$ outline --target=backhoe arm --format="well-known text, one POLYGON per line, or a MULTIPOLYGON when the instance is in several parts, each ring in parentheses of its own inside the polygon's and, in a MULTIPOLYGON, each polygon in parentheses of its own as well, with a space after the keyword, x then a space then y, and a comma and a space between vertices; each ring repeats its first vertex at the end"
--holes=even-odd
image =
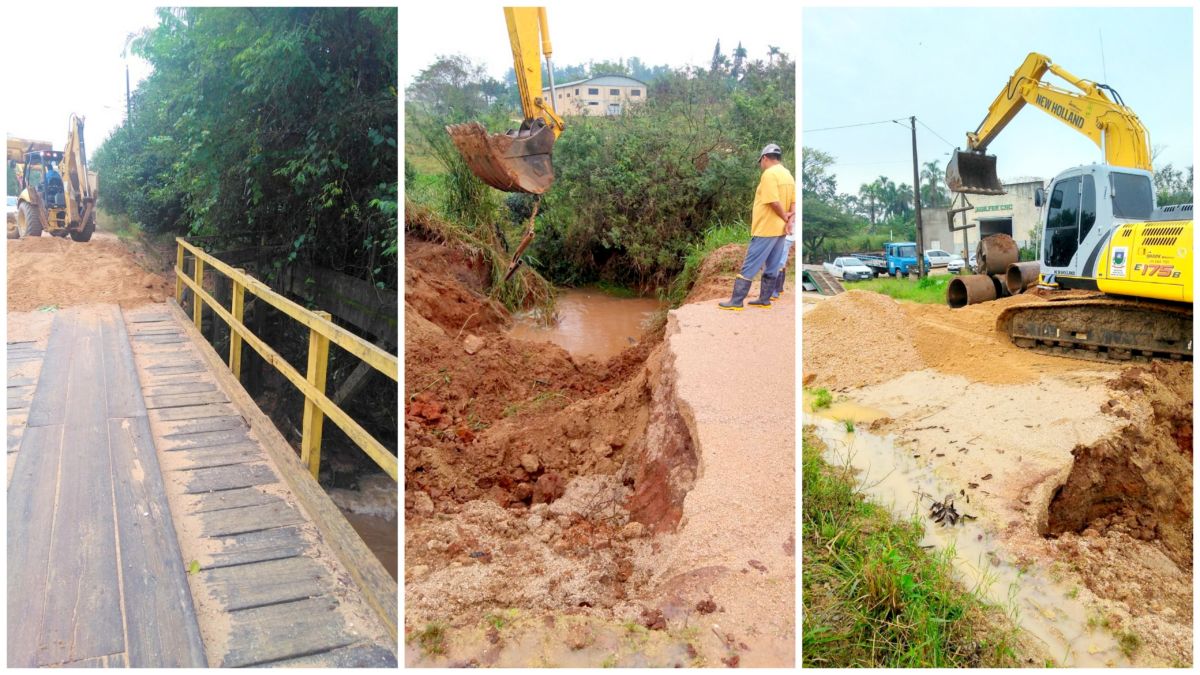
POLYGON ((947 183, 952 191, 980 194, 999 194, 1003 192, 995 173, 995 157, 985 155, 986 148, 1025 106, 1030 103, 1092 140, 1104 153, 1106 163, 1116 166, 1152 170, 1147 132, 1135 113, 1123 104, 1111 88, 1076 76, 1051 62, 1049 58, 1037 53, 1030 53, 989 107, 988 113, 975 132, 967 132, 967 146, 970 152, 958 152, 947 168, 947 183), (1041 81, 1047 72, 1053 73, 1078 89, 1079 94, 1041 81), (1105 91, 1113 92, 1118 101, 1113 101, 1105 91))
POLYGON ((505 7, 504 12, 512 50, 517 83, 525 123, 540 117, 551 129, 556 137, 562 132, 565 123, 553 110, 553 90, 549 103, 541 97, 543 91, 539 50, 539 43, 546 60, 551 83, 553 89, 552 46, 544 7, 505 7))

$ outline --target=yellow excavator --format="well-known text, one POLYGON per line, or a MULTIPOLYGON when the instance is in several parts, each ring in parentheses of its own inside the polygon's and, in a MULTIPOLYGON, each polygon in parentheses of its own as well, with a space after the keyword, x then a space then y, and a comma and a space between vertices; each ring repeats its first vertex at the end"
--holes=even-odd
POLYGON ((40 236, 43 232, 60 237, 70 236, 75 242, 88 242, 95 230, 96 181, 95 174, 88 171, 84 138, 84 118, 70 114, 67 145, 63 151, 55 151, 47 147, 31 146, 23 150, 22 164, 17 172, 20 190, 15 236, 40 236))
MULTIPOLYGON (((491 134, 477 121, 445 127, 458 150, 474 174, 487 184, 501 191, 540 195, 547 191, 555 179, 551 158, 553 145, 566 126, 554 110, 555 92, 551 42, 545 7, 505 7, 504 12, 512 53, 523 118, 519 128, 502 133, 491 134), (545 58, 550 84, 550 102, 542 97, 542 77, 538 47, 545 58)), ((504 280, 508 281, 522 264, 521 256, 534 238, 534 222, 539 201, 535 200, 527 231, 515 250, 504 280)))
POLYGON ((545 7, 505 7, 504 12, 512 51, 518 89, 524 118, 519 128, 502 133, 490 134, 477 122, 447 126, 447 130, 456 146, 470 168, 485 183, 501 191, 543 194, 554 180, 551 156, 553 145, 566 126, 554 109, 554 86, 551 43, 545 7), (538 47, 545 57, 550 81, 551 101, 542 98, 542 78, 538 47))
POLYGON ((974 133, 967 133, 967 151, 957 151, 945 170, 949 190, 963 194, 1004 194, 996 169, 996 156, 986 155, 986 148, 1028 102, 1091 139, 1102 149, 1106 163, 1074 167, 1057 175, 1047 188, 1035 191, 1035 205, 1042 209, 1039 260, 1018 264, 1016 243, 1005 234, 982 238, 977 251, 977 274, 953 279, 946 298, 950 307, 961 307, 1038 286, 1050 302, 1010 305, 997 317, 997 329, 1008 333, 1017 346, 1059 355, 1095 360, 1192 359, 1192 205, 1156 207, 1148 132, 1113 88, 1076 77, 1040 54, 1031 53, 993 102, 986 117, 974 133), (1041 81, 1049 71, 1079 89, 1079 94, 1041 81))

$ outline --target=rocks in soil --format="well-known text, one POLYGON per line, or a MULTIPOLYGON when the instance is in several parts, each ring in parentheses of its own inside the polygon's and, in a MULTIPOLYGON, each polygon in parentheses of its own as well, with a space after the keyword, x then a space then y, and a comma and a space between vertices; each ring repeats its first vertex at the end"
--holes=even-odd
POLYGON ((532 495, 532 500, 534 504, 544 503, 548 504, 563 496, 564 490, 563 480, 559 474, 555 472, 547 472, 541 476, 533 486, 532 495))
POLYGON ((413 495, 414 509, 418 515, 427 516, 434 514, 434 504, 432 499, 425 491, 418 491, 413 495))
POLYGON ((472 334, 466 337, 463 342, 463 350, 469 355, 473 355, 480 350, 484 346, 485 342, 483 338, 472 334))
POLYGON ((715 602, 710 597, 697 603, 695 610, 701 614, 710 614, 716 611, 717 607, 715 602))
POLYGON ((667 623, 665 617, 661 609, 654 609, 644 608, 641 619, 642 625, 651 630, 667 630, 667 623))
POLYGON ((529 474, 534 474, 540 466, 539 459, 535 455, 528 453, 521 455, 520 462, 523 469, 529 474))

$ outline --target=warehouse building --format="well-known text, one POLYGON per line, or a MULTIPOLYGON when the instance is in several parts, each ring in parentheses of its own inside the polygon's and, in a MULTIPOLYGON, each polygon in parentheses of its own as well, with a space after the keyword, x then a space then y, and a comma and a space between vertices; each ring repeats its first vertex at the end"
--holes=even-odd
MULTIPOLYGON (((1040 222, 1040 209, 1034 204, 1034 194, 1037 188, 1045 188, 1045 182, 1039 178, 1022 178, 1004 182, 1005 195, 967 195, 968 200, 974 208, 965 212, 967 224, 975 225, 966 231, 967 240, 966 255, 963 246, 963 231, 951 232, 946 208, 922 208, 922 216, 924 237, 927 249, 940 249, 964 255, 964 260, 975 248, 981 237, 997 233, 1008 234, 1023 248, 1033 241, 1040 222)), ((955 227, 961 227, 963 223, 963 213, 955 215, 955 227)))
MULTIPOLYGON (((606 75, 555 85, 555 110, 560 116, 583 115, 618 115, 629 105, 647 100, 648 90, 646 83, 626 76, 606 75)), ((542 95, 545 100, 550 97, 550 88, 543 88, 542 95)))

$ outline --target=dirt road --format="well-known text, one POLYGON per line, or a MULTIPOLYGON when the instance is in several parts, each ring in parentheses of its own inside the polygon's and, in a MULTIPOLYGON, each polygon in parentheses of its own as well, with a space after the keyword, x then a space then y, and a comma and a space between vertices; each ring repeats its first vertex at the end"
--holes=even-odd
POLYGON ((153 264, 143 256, 135 254, 113 234, 97 231, 90 242, 78 243, 65 239, 47 236, 7 240, 8 312, 30 311, 49 306, 63 307, 94 303, 113 303, 128 308, 155 302, 163 302, 173 291, 169 277, 155 271, 153 264))
MULTIPOLYGON (((993 565, 1012 564, 1054 580, 1083 611, 1062 620, 1098 636, 1074 659, 1063 662, 1131 663, 1138 666, 1191 664, 1192 628, 1192 364, 1161 363, 1124 366, 1047 356, 1018 349, 994 329, 995 317, 1004 306, 1040 299, 1021 296, 953 311, 943 306, 900 303, 880 294, 852 291, 807 305, 804 317, 804 384, 836 391, 840 409, 824 415, 867 423, 875 444, 918 463, 913 475, 934 478, 966 498, 984 531, 983 540, 993 565), (1114 646, 1108 654, 1094 644, 1106 641, 1114 646), (889 330, 859 330, 865 326, 887 326, 889 330)), ((1048 596, 1039 602, 1055 606, 1048 596)))

